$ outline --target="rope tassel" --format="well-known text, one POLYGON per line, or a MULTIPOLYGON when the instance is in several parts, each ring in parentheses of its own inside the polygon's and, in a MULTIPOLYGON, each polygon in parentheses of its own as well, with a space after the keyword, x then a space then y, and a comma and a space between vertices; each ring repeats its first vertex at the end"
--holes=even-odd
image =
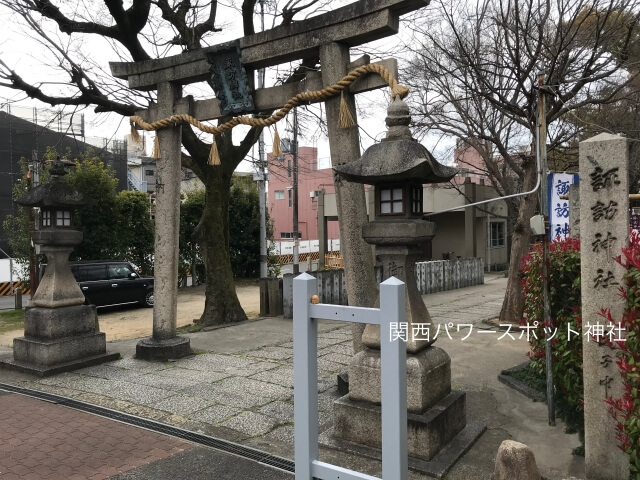
POLYGON ((154 146, 152 154, 152 158, 156 159, 160 159, 161 157, 159 142, 158 135, 156 135, 154 141, 154 146))
POLYGON ((131 131, 130 133, 132 142, 138 146, 141 142, 141 137, 136 127, 136 126, 135 122, 131 122, 131 131))
POLYGON ((208 164, 214 166, 216 165, 220 165, 221 162, 217 145, 215 138, 214 134, 208 159, 208 164))
POLYGON ((355 126, 356 124, 354 120, 353 115, 351 111, 344 98, 344 91, 342 91, 341 96, 339 112, 339 119, 338 123, 339 127, 344 128, 349 128, 355 126))
POLYGON ((281 144, 281 142, 279 134, 277 128, 277 127, 274 123, 273 149, 272 154, 274 157, 278 157, 282 155, 281 144))

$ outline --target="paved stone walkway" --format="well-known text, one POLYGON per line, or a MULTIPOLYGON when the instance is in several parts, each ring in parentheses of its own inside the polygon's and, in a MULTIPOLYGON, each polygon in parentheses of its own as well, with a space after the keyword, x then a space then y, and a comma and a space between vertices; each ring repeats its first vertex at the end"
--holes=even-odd
MULTIPOLYGON (((293 344, 288 334, 288 340, 234 354, 226 354, 203 352, 195 356, 168 363, 152 363, 129 358, 44 379, 28 382, 28 387, 59 394, 178 426, 193 427, 197 423, 200 431, 218 427, 234 431, 236 440, 259 436, 291 443, 293 436, 293 344)), ((346 369, 351 357, 351 327, 332 322, 322 322, 318 338, 319 416, 321 431, 332 423, 332 403, 338 396, 336 388, 336 374, 346 369)), ((434 323, 459 322, 466 324, 481 324, 482 320, 496 316, 502 301, 502 290, 491 292, 481 286, 438 294, 430 306, 430 295, 424 296, 434 323), (479 296, 477 291, 485 291, 485 295, 479 296)), ((452 336, 467 335, 451 329, 452 336)), ((443 348, 448 340, 445 336, 443 348)))
MULTIPOLYGON (((27 388, 53 393, 243 444, 287 458, 293 459, 293 421, 292 322, 281 319, 266 319, 212 331, 191 334, 192 346, 199 351, 195 356, 165 363, 152 363, 133 359, 131 353, 135 342, 113 342, 107 348, 123 353, 123 360, 43 379, 0 371, 0 383, 11 383, 27 388)), ((437 344, 451 354, 453 387, 468 390, 468 408, 488 408, 487 416, 493 415, 495 408, 491 390, 505 388, 495 380, 498 372, 525 360, 526 342, 516 340, 506 344, 500 356, 491 355, 497 344, 488 336, 476 335, 466 340, 468 348, 458 349, 469 330, 450 328, 452 340, 446 337, 437 344)), ((507 279, 494 275, 488 276, 486 285, 423 296, 435 324, 472 325, 475 331, 490 329, 482 320, 498 317, 507 279)), ((318 348, 318 383, 320 433, 332 427, 332 404, 337 397, 336 374, 346 369, 351 357, 351 327, 340 323, 323 321, 319 323, 318 348)), ((351 456, 345 453, 321 450, 321 460, 338 462, 372 475, 379 475, 380 463, 351 456)), ((484 437, 484 453, 479 455, 488 470, 500 439, 509 438, 502 430, 490 431, 484 437)), ((453 478, 473 479, 479 470, 473 466, 453 478)), ((424 479, 422 475, 412 472, 411 480, 424 479)), ((572 443, 564 441, 568 450, 572 443)), ((540 437, 547 439, 545 431, 540 437)))

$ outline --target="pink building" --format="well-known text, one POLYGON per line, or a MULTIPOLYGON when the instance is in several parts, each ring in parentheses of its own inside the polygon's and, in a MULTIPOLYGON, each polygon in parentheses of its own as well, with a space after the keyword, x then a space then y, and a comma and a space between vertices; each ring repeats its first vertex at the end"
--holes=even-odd
POLYGON ((453 180, 456 184, 465 183, 466 178, 470 178, 471 183, 478 184, 482 183, 488 185, 490 184, 483 159, 481 155, 471 144, 459 139, 456 142, 456 147, 454 151, 454 166, 459 169, 460 173, 453 180))
MULTIPOLYGON (((318 240, 318 198, 323 189, 328 194, 334 194, 333 172, 328 161, 327 168, 318 170, 318 155, 317 148, 300 146, 298 154, 298 221, 300 240, 318 240)), ((269 177, 268 196, 268 205, 269 213, 274 222, 274 240, 286 242, 293 240, 293 154, 285 153, 280 157, 275 157, 271 154, 267 155, 269 177)), ((328 239, 339 239, 339 227, 337 222, 329 222, 327 233, 328 239)), ((283 143, 286 147, 288 143, 285 139, 283 143)))

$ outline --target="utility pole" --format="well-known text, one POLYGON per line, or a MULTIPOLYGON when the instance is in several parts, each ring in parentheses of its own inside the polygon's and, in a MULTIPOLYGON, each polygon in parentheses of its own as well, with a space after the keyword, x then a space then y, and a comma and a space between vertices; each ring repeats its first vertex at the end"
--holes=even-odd
POLYGON ((547 135, 546 114, 544 81, 545 73, 541 71, 538 75, 538 148, 540 159, 541 179, 540 202, 541 212, 544 218, 545 231, 543 239, 543 263, 542 267, 543 283, 543 299, 546 369, 548 416, 548 422, 550 426, 555 426, 554 385, 553 376, 552 342, 547 339, 551 332, 550 296, 549 291, 550 268, 549 261, 549 225, 547 189, 548 175, 546 141, 547 135))
MULTIPOLYGON (((258 168, 259 206, 260 224, 260 278, 267 278, 268 274, 267 260, 266 215, 265 160, 264 130, 260 133, 258 153, 259 151, 258 168)), ((258 72, 258 89, 264 88, 265 74, 265 69, 261 68, 258 72)), ((260 7, 261 29, 264 32, 264 0, 259 0, 260 7)))
MULTIPOLYGON (((30 285, 31 298, 32 298, 39 284, 39 275, 37 261, 37 253, 34 249, 38 248, 33 243, 33 233, 36 227, 35 223, 36 219, 34 208, 29 208, 29 241, 32 246, 30 250, 29 261, 30 285)), ((37 171, 38 165, 37 158, 34 154, 35 159, 29 167, 27 174, 27 190, 29 191, 37 185, 37 171)))
POLYGON ((293 112, 293 192, 293 234, 294 238, 293 255, 293 271, 294 275, 299 274, 299 258, 298 217, 298 132, 297 111, 297 107, 294 107, 293 112))

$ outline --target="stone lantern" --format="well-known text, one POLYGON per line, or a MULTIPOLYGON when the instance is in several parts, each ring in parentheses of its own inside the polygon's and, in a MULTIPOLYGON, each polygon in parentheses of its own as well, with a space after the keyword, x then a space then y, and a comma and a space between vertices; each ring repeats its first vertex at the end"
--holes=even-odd
MULTIPOLYGON (((425 147, 412 138, 409 128, 410 116, 407 104, 398 97, 390 105, 386 121, 388 132, 385 139, 366 150, 360 159, 333 168, 337 176, 344 180, 375 186, 375 220, 364 225, 362 234, 365 241, 375 246, 377 258, 383 265, 383 280, 393 276, 407 283, 406 328, 400 328, 398 332, 382 332, 406 340, 407 360, 409 455, 418 461, 429 462, 451 441, 456 438, 455 445, 470 445, 484 429, 478 424, 467 425, 465 410, 465 392, 451 392, 450 358, 445 351, 433 345, 435 332, 429 313, 418 290, 414 264, 423 256, 424 248, 436 233, 436 224, 423 219, 423 184, 445 182, 456 176, 457 169, 439 164, 425 147)), ((347 441, 376 448, 381 448, 380 387, 380 331, 378 326, 366 325, 361 341, 367 347, 354 357, 349 367, 349 393, 334 403, 334 439, 347 441)))
POLYGON ((31 301, 32 307, 25 312, 25 336, 14 339, 13 359, 2 359, 3 366, 44 376, 113 360, 119 358, 119 354, 106 353, 106 335, 99 332, 95 306, 84 305, 85 298, 69 267, 69 255, 82 240, 82 232, 73 229, 73 210, 88 203, 90 199, 64 180, 65 171, 63 162, 58 159, 51 167, 51 180, 34 188, 26 194, 14 200, 22 206, 40 208, 40 228, 32 233, 33 243, 40 245, 40 251, 47 256, 46 270, 31 301))

